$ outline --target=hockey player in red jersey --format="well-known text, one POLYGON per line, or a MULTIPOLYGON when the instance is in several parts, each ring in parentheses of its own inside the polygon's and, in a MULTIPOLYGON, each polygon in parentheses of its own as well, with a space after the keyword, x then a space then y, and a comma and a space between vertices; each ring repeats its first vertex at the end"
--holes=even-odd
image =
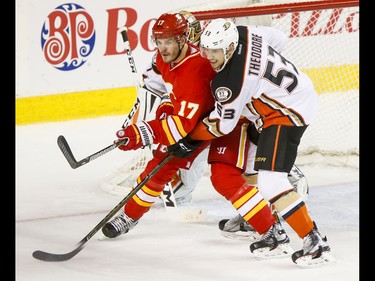
MULTIPOLYGON (((287 177, 295 161, 300 140, 304 132, 313 119, 317 111, 318 97, 310 79, 291 62, 279 53, 284 49, 287 38, 282 32, 274 28, 257 26, 236 26, 231 20, 215 19, 207 26, 201 36, 200 48, 202 56, 208 59, 217 74, 211 84, 212 91, 216 101, 214 110, 191 132, 187 136, 168 148, 176 156, 183 157, 193 152, 195 147, 189 145, 199 140, 219 139, 230 133, 239 121, 242 121, 244 117, 253 122, 259 133, 254 168, 258 173, 258 188, 266 200, 270 202, 280 215, 303 240, 303 248, 292 255, 292 261, 300 265, 311 265, 329 263, 335 260, 330 253, 330 248, 325 237, 322 237, 310 215, 305 202, 298 193, 294 191, 287 177)), ((250 252, 260 257, 270 255, 284 244, 289 242, 289 238, 285 233, 279 233, 278 224, 266 219, 260 222, 264 231, 257 231, 262 235, 260 240, 250 245, 250 252)), ((247 222, 252 215, 255 206, 251 192, 245 191, 233 200, 230 190, 218 190, 220 194, 224 192, 247 222)))
MULTIPOLYGON (((158 50, 154 57, 153 69, 155 73, 161 73, 166 89, 162 102, 156 112, 156 119, 149 121, 141 121, 131 125, 117 132, 118 139, 128 139, 126 144, 118 147, 126 151, 143 147, 155 143, 159 144, 153 159, 149 161, 145 169, 138 178, 140 182, 167 155, 166 146, 174 144, 188 134, 197 124, 214 107, 214 99, 210 91, 210 83, 216 74, 207 60, 201 57, 198 48, 188 43, 186 38, 187 32, 187 22, 181 14, 164 14, 159 17, 152 29, 152 34, 158 50)), ((146 184, 142 189, 127 202, 122 213, 105 225, 102 230, 103 234, 110 238, 114 238, 132 229, 149 209, 163 190, 165 184, 169 181, 179 168, 188 169, 194 159, 206 146, 210 145, 208 160, 212 168, 212 174, 216 174, 213 184, 229 191, 220 193, 233 201, 241 200, 244 193, 250 192, 254 198, 254 209, 252 215, 248 220, 255 229, 261 233, 265 231, 262 220, 266 220, 273 224, 275 219, 262 196, 258 192, 256 187, 247 185, 242 175, 246 167, 249 142, 247 131, 250 122, 244 118, 235 125, 232 133, 225 136, 218 141, 208 142, 210 141, 197 142, 194 151, 185 158, 173 158, 158 171, 146 184), (231 194, 231 198, 227 197, 226 194, 231 194)), ((152 75, 144 79, 152 79, 152 75)))
MULTIPOLYGON (((152 71, 162 76, 165 96, 157 110, 155 119, 148 121, 140 121, 116 132, 118 139, 128 139, 127 143, 118 147, 124 151, 137 149, 154 144, 160 144, 154 152, 154 156, 147 164, 145 169, 139 176, 137 180, 139 182, 145 178, 166 156, 166 146, 173 144, 192 130, 200 119, 214 106, 214 100, 210 91, 210 82, 216 74, 212 69, 208 61, 200 56, 199 48, 187 42, 188 26, 186 19, 179 13, 173 14, 163 14, 156 21, 152 29, 152 37, 158 49, 153 58, 152 71)), ((181 168, 188 169, 196 156, 209 145, 209 141, 201 143, 193 154, 185 159, 173 158, 160 169, 146 184, 142 189, 127 202, 122 213, 104 226, 101 230, 105 236, 112 238, 127 232, 137 224, 139 219, 147 212, 160 195, 166 183, 170 182, 175 173, 181 168)), ((143 78, 152 80, 151 76, 143 78)))
MULTIPOLYGON (((142 74, 142 78, 141 87, 137 88, 138 95, 130 114, 126 118, 126 125, 140 121, 149 121, 156 118, 156 112, 159 106, 162 102, 168 104, 169 100, 167 91, 161 73, 154 71, 153 63, 151 61, 142 74), (161 98, 165 95, 164 99, 161 98)), ((207 167, 208 166, 207 161, 208 149, 204 149, 200 154, 193 162, 189 169, 179 169, 174 176, 172 181, 170 182, 177 206, 190 202, 192 198, 192 193, 207 167)), ((188 32, 187 41, 193 45, 198 46, 202 29, 199 21, 188 11, 183 10, 178 13, 184 16, 188 24, 188 32)), ((127 178, 129 174, 129 171, 125 171, 123 178, 127 178)), ((115 177, 118 182, 122 182, 122 177, 115 177)), ((156 144, 151 147, 151 150, 156 148, 156 144)), ((168 188, 167 192, 170 192, 169 187, 168 188)))

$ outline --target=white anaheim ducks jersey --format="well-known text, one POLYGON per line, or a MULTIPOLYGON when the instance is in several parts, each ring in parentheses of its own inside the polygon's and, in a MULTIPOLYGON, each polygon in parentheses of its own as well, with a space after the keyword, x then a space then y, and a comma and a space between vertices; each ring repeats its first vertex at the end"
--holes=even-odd
POLYGON ((282 56, 281 51, 285 48, 287 37, 280 31, 272 27, 244 26, 238 26, 239 36, 239 43, 232 57, 223 70, 218 73, 211 83, 211 89, 216 101, 214 111, 200 123, 191 135, 192 139, 210 139, 225 135, 231 132, 241 117, 245 117, 254 123, 258 131, 273 125, 300 126, 308 125, 313 119, 317 110, 318 98, 311 81, 306 74, 302 72, 290 61, 282 56))

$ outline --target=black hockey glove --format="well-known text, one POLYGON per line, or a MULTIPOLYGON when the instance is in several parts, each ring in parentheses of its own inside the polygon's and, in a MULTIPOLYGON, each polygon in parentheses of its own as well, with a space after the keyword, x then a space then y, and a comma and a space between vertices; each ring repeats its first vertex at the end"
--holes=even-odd
POLYGON ((254 143, 256 146, 258 143, 258 141, 260 133, 257 130, 254 124, 255 123, 251 123, 248 127, 247 129, 248 137, 252 143, 254 143))
POLYGON ((167 147, 168 152, 169 152, 178 158, 185 158, 191 155, 202 143, 202 141, 198 140, 192 140, 188 134, 187 136, 183 138, 176 143, 172 145, 167 147))

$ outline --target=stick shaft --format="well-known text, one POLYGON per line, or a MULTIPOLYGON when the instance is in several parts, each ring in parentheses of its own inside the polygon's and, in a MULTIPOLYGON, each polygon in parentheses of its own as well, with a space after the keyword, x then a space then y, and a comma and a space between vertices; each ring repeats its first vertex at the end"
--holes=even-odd
MULTIPOLYGON (((122 37, 124 44, 128 62, 130 69, 134 76, 135 81, 137 90, 138 90, 139 84, 138 80, 136 76, 137 74, 137 70, 135 62, 130 45, 129 39, 128 37, 127 28, 124 26, 119 29, 119 31, 122 37)), ((139 109, 141 103, 139 97, 137 97, 136 101, 133 106, 123 123, 122 128, 124 128, 128 126, 132 123, 133 118, 139 109)))

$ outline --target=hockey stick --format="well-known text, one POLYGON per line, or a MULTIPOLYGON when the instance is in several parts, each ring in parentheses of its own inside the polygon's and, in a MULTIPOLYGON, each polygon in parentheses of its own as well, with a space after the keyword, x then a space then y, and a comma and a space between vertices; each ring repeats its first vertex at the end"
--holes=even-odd
POLYGON ((73 169, 75 169, 86 164, 107 153, 113 150, 119 146, 126 143, 125 142, 129 139, 126 138, 106 147, 95 153, 90 155, 79 161, 76 161, 76 160, 73 154, 67 141, 64 136, 60 135, 57 140, 57 143, 60 149, 68 162, 73 169))
MULTIPOLYGON (((124 26, 119 28, 119 32, 121 33, 122 37, 124 43, 130 69, 134 76, 137 74, 137 71, 134 58, 132 54, 132 50, 131 50, 129 41, 127 33, 127 28, 128 27, 124 26)), ((126 118, 122 126, 122 128, 124 128, 130 125, 131 121, 138 109, 140 105, 140 101, 138 95, 136 101, 136 102, 126 118)), ((138 87, 138 81, 136 81, 137 89, 138 87)))
POLYGON ((131 70, 132 73, 136 74, 137 72, 137 70, 135 64, 134 58, 133 58, 127 33, 127 27, 125 26, 119 28, 119 32, 121 33, 122 37, 125 46, 127 57, 128 55, 128 60, 131 70))
POLYGON ((96 234, 116 213, 137 193, 149 180, 158 171, 172 158, 173 154, 168 154, 138 185, 125 197, 117 204, 115 208, 110 211, 81 241, 76 244, 76 248, 72 251, 64 254, 58 254, 50 253, 38 250, 34 251, 32 255, 36 259, 43 261, 52 261, 56 262, 69 260, 77 254, 82 250, 86 242, 96 234))

